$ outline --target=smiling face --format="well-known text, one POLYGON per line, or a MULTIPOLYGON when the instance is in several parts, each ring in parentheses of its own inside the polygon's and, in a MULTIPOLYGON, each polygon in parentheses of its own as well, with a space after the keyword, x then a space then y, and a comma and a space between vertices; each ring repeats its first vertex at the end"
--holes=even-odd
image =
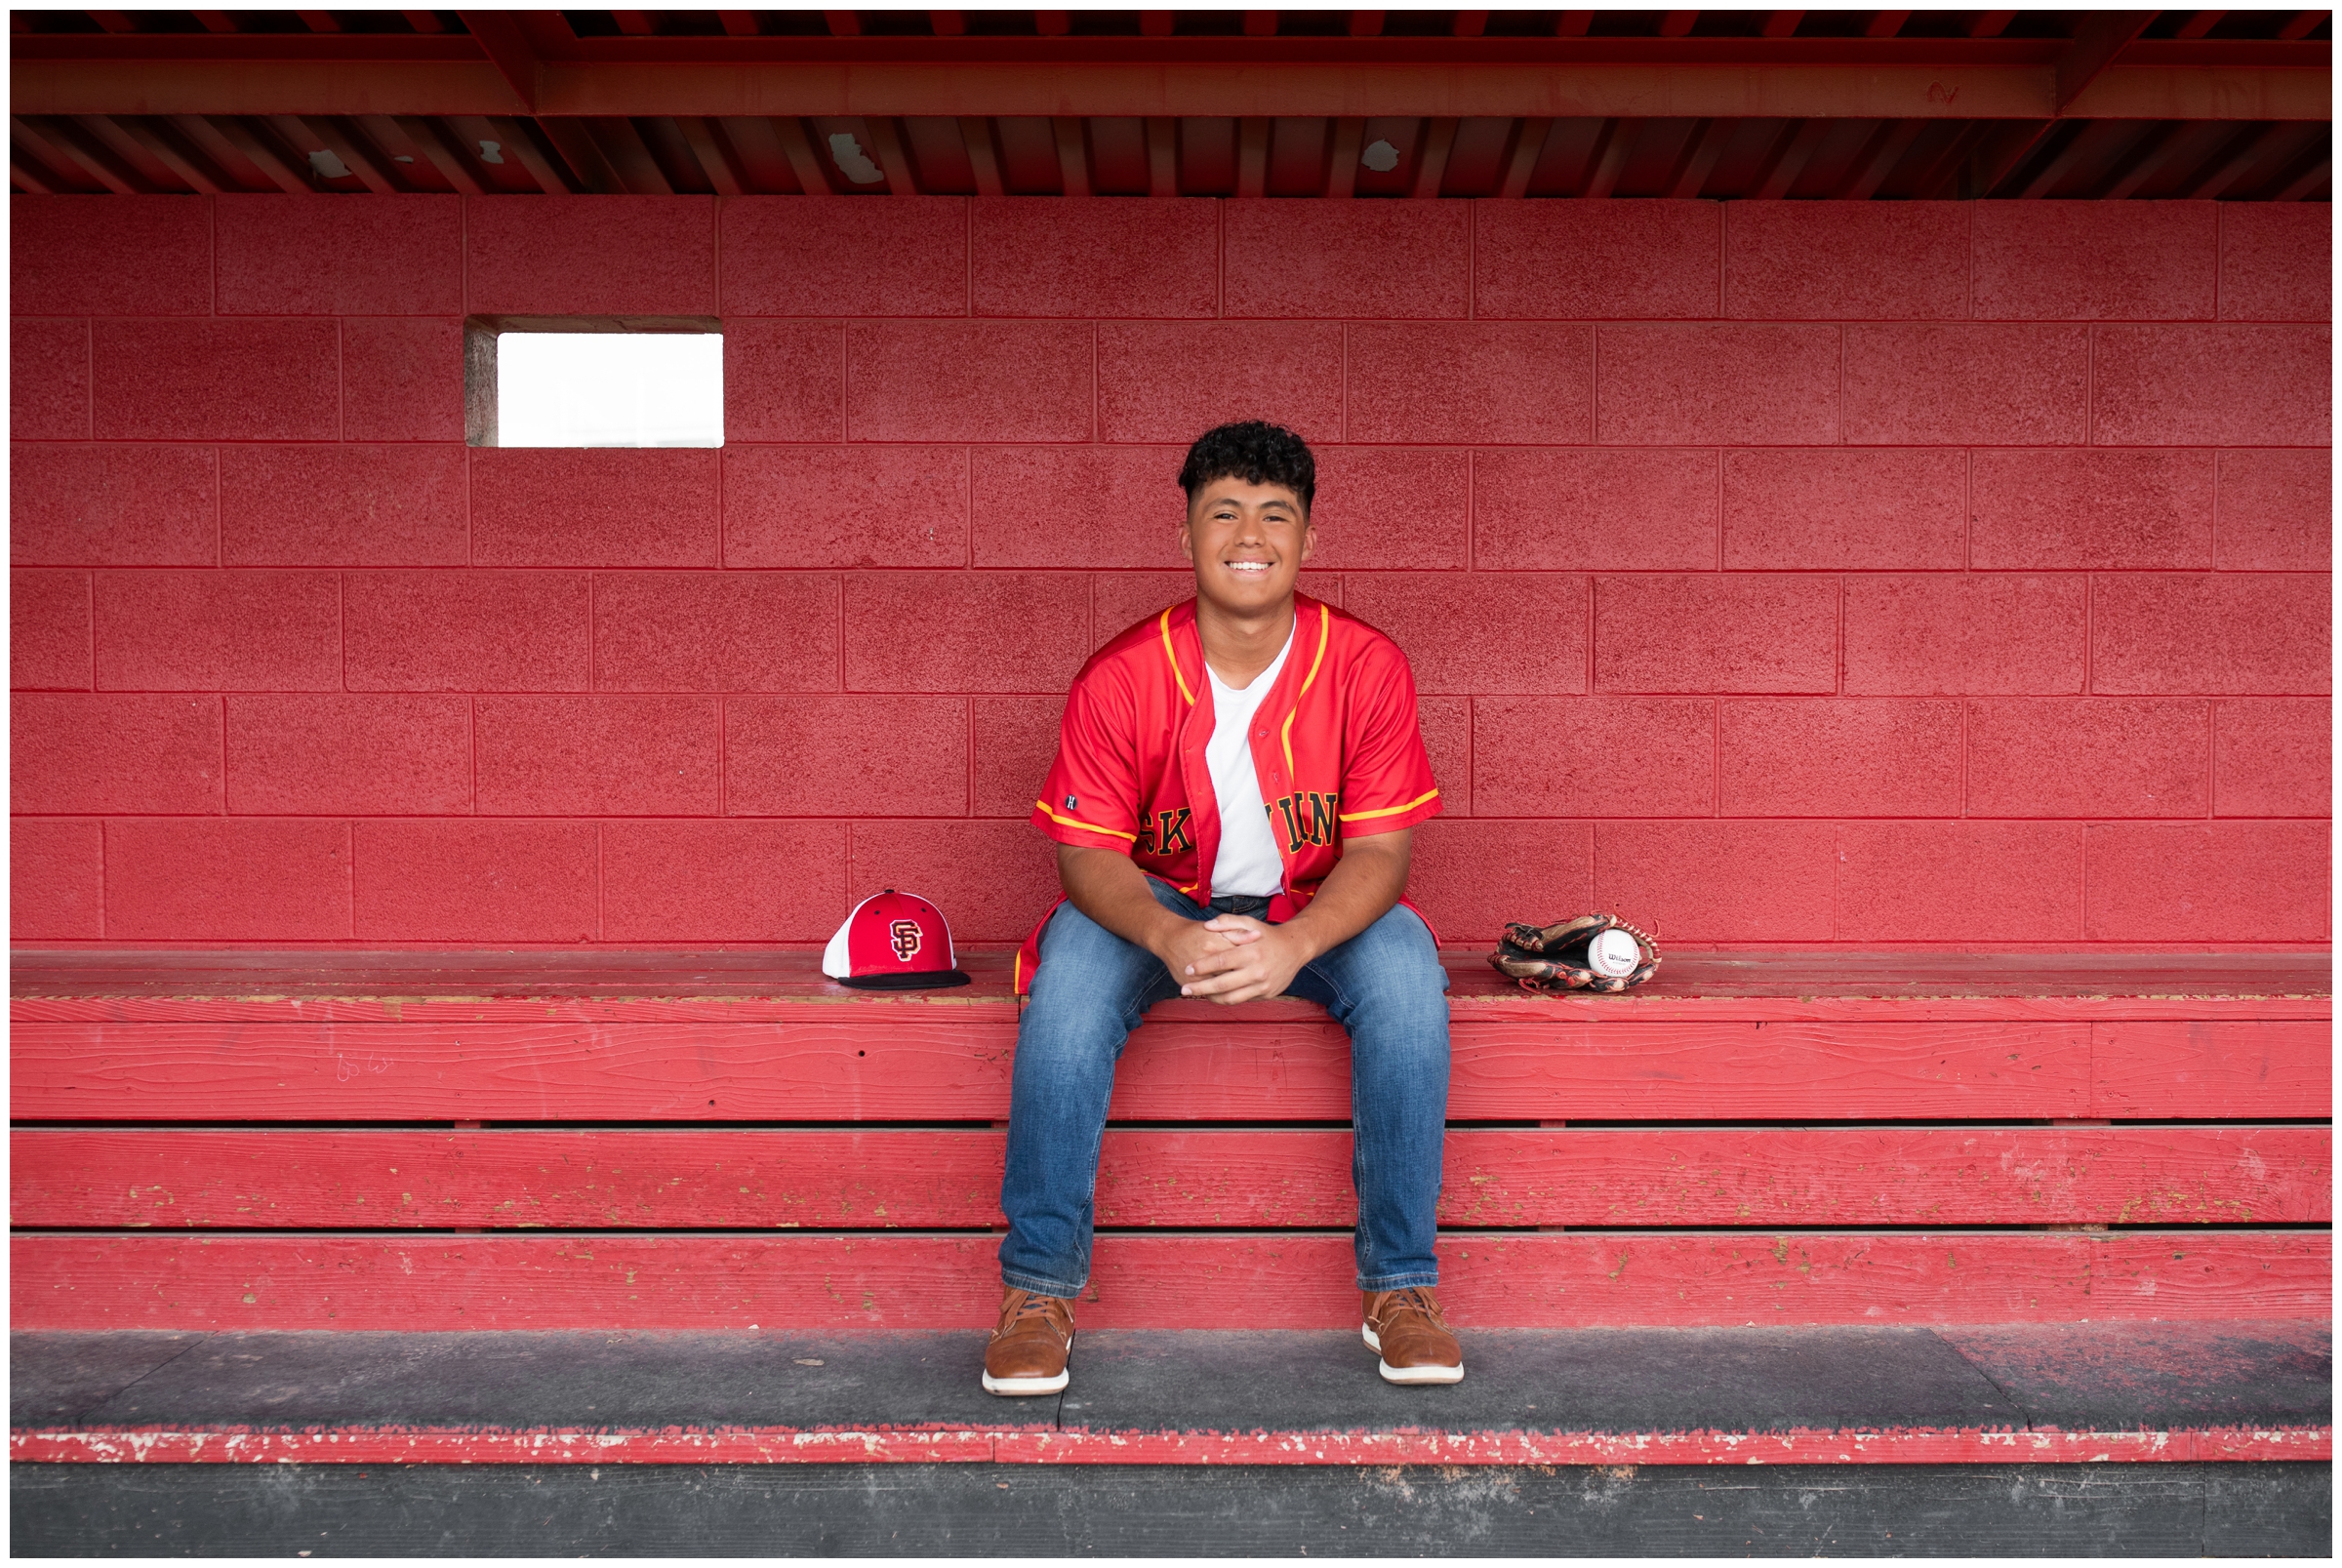
POLYGON ((1181 535, 1182 551, 1195 567, 1199 596, 1233 617, 1250 620, 1272 612, 1291 601, 1300 566, 1313 553, 1315 532, 1297 495, 1282 485, 1250 483, 1237 477, 1212 479, 1196 491, 1181 535))

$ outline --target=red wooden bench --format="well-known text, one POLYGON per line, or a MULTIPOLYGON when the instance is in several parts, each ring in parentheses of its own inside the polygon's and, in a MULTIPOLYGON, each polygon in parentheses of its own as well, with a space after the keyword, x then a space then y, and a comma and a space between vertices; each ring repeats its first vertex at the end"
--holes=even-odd
MULTIPOLYGON (((968 989, 890 997, 823 982, 804 956, 751 953, 80 951, 20 952, 14 977, 13 1323, 17 1329, 973 1329, 996 1302, 996 1191, 1016 1021, 1000 960, 977 957, 968 989)), ((2323 1318, 2330 1314, 2330 974, 2324 954, 2130 957, 1676 953, 1649 987, 1622 997, 1538 998, 1508 990, 1470 954, 1453 955, 1454 1063, 1443 1210, 1445 1299, 1467 1328, 2323 1318)), ((1236 1301, 1259 1327, 1328 1328, 1351 1323, 1346 1042, 1312 1005, 1162 1004, 1129 1045, 1105 1149, 1085 1328, 1200 1328, 1236 1301)))

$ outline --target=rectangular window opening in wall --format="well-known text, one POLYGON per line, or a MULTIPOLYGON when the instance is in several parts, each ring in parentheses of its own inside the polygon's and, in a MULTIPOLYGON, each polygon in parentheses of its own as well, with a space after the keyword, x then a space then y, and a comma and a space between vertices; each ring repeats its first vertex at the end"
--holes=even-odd
POLYGON ((465 322, 465 398, 467 442, 476 447, 720 447, 723 443, 723 341, 720 322, 714 317, 471 317, 465 322))

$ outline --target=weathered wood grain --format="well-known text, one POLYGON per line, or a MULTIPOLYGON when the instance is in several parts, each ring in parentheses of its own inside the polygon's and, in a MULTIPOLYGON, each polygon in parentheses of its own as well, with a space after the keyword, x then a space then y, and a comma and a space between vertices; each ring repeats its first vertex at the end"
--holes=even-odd
MULTIPOLYGON (((136 1235, 20 1234, 12 1238, 11 1321, 16 1329, 462 1329, 968 1328, 989 1323, 999 1296, 991 1236, 669 1235, 191 1235, 153 1232, 136 1235)), ((2232 1230, 2194 1235, 2053 1232, 1609 1232, 1541 1235, 1458 1232, 1442 1240, 1442 1300, 1460 1326, 1566 1327, 1831 1323, 1973 1323, 2152 1318, 2317 1317, 2330 1314, 2330 1236, 2322 1232, 2232 1230)), ((1225 1327, 1232 1310, 1258 1328, 1354 1327, 1357 1305, 1350 1238, 1336 1233, 1103 1235, 1078 1318, 1085 1327, 1225 1327)))
MULTIPOLYGON (((408 1228, 985 1227, 996 1225, 1004 1134, 992 1131, 214 1131, 19 1129, 11 1138, 11 1223, 28 1226, 408 1228)), ((1449 1226, 1925 1226, 2331 1223, 2331 1130, 2313 1126, 2070 1128, 1569 1128, 1450 1131, 1440 1218, 1449 1226)), ((1340 1130, 1109 1130, 1097 1190, 1097 1222, 1108 1226, 1347 1226, 1354 1222, 1350 1135, 1340 1130)))
MULTIPOLYGON (((1014 1026, 902 1011, 873 1027, 840 1011, 820 1021, 783 1024, 20 1024, 12 1032, 14 1115, 34 1120, 996 1120, 1006 1117, 1014 1026)), ((1966 1119, 2082 1116, 2089 1099, 2088 1025, 1670 1023, 1639 1025, 1498 1021, 1456 1027, 1448 1114, 1455 1119, 1966 1119)), ((1112 1112, 1119 1119, 1348 1119, 1348 1040, 1323 1018, 1234 1026, 1181 1021, 1147 1024, 1133 1035, 1119 1071, 1112 1112)))
POLYGON ((2330 1117, 2332 1112, 2332 1029, 2329 1022, 2189 1021, 2102 1023, 2093 1027, 2092 1113, 2109 1117, 2173 1116, 2207 1119, 2257 1116, 2330 1117))

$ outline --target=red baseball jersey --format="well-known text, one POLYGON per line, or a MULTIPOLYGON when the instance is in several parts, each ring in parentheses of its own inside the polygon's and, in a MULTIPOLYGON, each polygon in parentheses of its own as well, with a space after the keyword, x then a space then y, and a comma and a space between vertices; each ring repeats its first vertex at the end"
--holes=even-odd
MULTIPOLYGON (((1343 840, 1411 827, 1442 809, 1418 726, 1416 691, 1407 660, 1390 638, 1338 609, 1297 593, 1295 636, 1281 672, 1257 710, 1249 745, 1283 869, 1283 891, 1271 900, 1267 919, 1280 923, 1305 907, 1339 860, 1343 840)), ((1060 747, 1030 820, 1057 842, 1127 853, 1145 872, 1208 903, 1224 804, 1216 800, 1204 753, 1216 723, 1192 598, 1125 630, 1093 655, 1073 681, 1062 719, 1060 747)), ((1037 967, 1042 917, 1017 956, 1016 989, 1025 993, 1037 967)))

